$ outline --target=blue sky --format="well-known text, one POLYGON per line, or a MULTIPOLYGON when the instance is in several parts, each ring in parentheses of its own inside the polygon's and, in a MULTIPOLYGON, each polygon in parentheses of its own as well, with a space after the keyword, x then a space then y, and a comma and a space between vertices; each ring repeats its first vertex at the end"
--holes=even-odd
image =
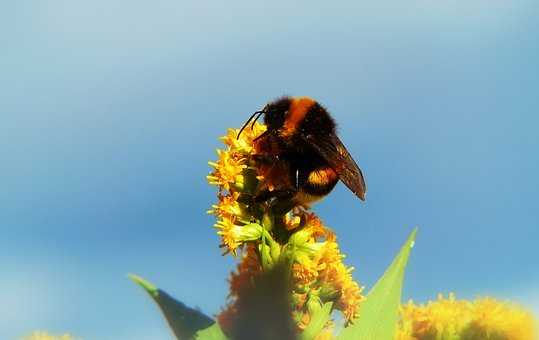
POLYGON ((369 189, 367 203, 361 204, 342 184, 314 209, 337 233, 348 264, 356 266, 355 278, 370 288, 414 226, 421 227, 406 279, 405 297, 424 301, 449 290, 466 299, 485 294, 514 299, 539 311, 538 239, 539 148, 539 49, 538 4, 531 0, 507 2, 502 0, 377 2, 354 1, 264 2, 103 1, 79 2, 57 0, 46 2, 3 2, 0 6, 0 188, 0 302, 0 339, 14 339, 33 329, 71 332, 87 339, 167 339, 171 337, 155 307, 125 276, 130 271, 146 277, 176 297, 211 314, 218 312, 227 294, 226 277, 235 264, 231 258, 221 257, 211 217, 204 213, 214 200, 215 190, 204 182, 220 136, 227 127, 236 127, 264 103, 283 94, 312 96, 324 104, 338 121, 341 138, 364 169, 369 189))

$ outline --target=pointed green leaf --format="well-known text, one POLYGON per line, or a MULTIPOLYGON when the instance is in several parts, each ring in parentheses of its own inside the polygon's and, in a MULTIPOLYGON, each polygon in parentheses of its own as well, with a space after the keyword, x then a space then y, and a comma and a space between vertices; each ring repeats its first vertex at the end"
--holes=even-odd
POLYGON ((213 325, 196 333, 195 338, 197 340, 227 340, 227 338, 220 328, 218 323, 214 323, 213 325))
POLYGON ((138 276, 130 274, 129 278, 144 289, 153 299, 157 304, 161 310, 174 334, 178 340, 186 340, 193 339, 196 333, 200 330, 205 329, 214 324, 214 320, 197 310, 188 307, 184 304, 176 300, 165 292, 159 289, 149 282, 138 276))
POLYGON ((354 320, 353 324, 345 328, 338 337, 338 340, 393 340, 398 318, 398 310, 400 303, 405 268, 407 264, 411 249, 414 245, 417 229, 413 230, 408 239, 384 274, 378 281, 368 294, 366 299, 361 305, 359 318, 354 320))
POLYGON ((311 340, 315 339, 317 335, 321 332, 327 322, 330 318, 332 309, 332 302, 326 303, 318 310, 312 315, 310 322, 303 332, 299 335, 299 340, 311 340))

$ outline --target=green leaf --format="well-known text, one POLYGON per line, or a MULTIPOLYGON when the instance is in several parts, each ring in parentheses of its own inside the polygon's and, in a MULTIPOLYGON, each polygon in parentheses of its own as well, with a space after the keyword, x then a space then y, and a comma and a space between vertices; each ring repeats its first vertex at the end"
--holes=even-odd
POLYGON ((405 268, 407 264, 411 249, 414 245, 417 229, 413 230, 408 239, 384 274, 370 291, 360 308, 360 315, 358 319, 354 320, 353 324, 345 328, 338 337, 338 340, 393 340, 398 319, 398 311, 400 303, 405 268))
POLYGON ((195 338, 197 340, 227 340, 227 338, 220 328, 218 323, 214 323, 213 325, 196 333, 195 338))
POLYGON ((207 328, 216 322, 209 317, 197 310, 188 307, 184 304, 176 300, 166 293, 149 282, 136 275, 130 274, 129 278, 144 289, 153 299, 157 304, 161 310, 174 334, 178 340, 187 340, 194 339, 195 334, 199 331, 207 328))
POLYGON ((303 332, 299 335, 299 340, 310 340, 315 339, 317 335, 321 332, 324 326, 329 319, 331 315, 332 307, 333 303, 331 302, 326 303, 312 315, 310 322, 303 332))

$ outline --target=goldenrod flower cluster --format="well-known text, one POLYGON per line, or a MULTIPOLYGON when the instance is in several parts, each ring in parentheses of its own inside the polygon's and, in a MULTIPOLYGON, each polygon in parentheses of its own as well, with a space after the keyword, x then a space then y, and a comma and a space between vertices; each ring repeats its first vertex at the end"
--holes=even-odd
POLYGON ((210 184, 218 186, 218 201, 209 212, 217 217, 216 228, 225 254, 240 255, 240 262, 230 278, 230 303, 218 318, 221 325, 226 331, 229 321, 237 311, 235 301, 239 291, 251 284, 255 276, 279 262, 285 261, 291 267, 291 295, 293 316, 299 329, 306 327, 313 312, 327 302, 333 302, 333 308, 342 312, 345 320, 350 321, 357 316, 360 303, 363 299, 362 288, 352 278, 352 267, 348 267, 343 264, 344 255, 340 251, 335 234, 321 222, 315 214, 302 207, 296 207, 284 216, 273 216, 267 202, 255 203, 252 199, 260 186, 273 187, 254 159, 255 152, 253 142, 255 138, 265 131, 265 125, 256 123, 252 129, 245 129, 239 138, 237 129, 229 129, 227 135, 221 138, 226 148, 217 150, 218 160, 209 163, 214 169, 207 178, 210 184))
POLYGON ((74 340, 74 339, 71 335, 67 334, 55 336, 56 335, 51 335, 46 332, 42 331, 35 331, 30 335, 23 338, 23 340, 74 340))
POLYGON ((452 293, 447 299, 440 295, 436 301, 431 301, 424 305, 416 305, 411 301, 401 307, 401 318, 396 338, 398 340, 537 340, 535 320, 531 314, 512 304, 498 301, 492 298, 483 298, 472 301, 464 300, 457 300, 452 293))

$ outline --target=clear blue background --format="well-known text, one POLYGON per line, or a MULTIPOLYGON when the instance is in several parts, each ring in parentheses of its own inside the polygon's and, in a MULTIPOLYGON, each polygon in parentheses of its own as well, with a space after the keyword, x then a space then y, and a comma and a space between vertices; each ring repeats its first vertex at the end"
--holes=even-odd
POLYGON ((127 272, 139 273, 187 303, 211 315, 219 311, 227 293, 226 277, 235 264, 231 258, 221 257, 212 217, 204 214, 215 199, 215 189, 205 183, 208 166, 225 128, 241 126, 248 115, 279 94, 310 95, 326 105, 340 124, 340 136, 364 169, 369 189, 367 204, 361 204, 342 184, 315 209, 337 232, 348 264, 356 266, 355 277, 369 288, 376 281, 414 225, 421 228, 406 279, 405 297, 424 301, 449 290, 467 298, 488 294, 517 300, 538 311, 539 169, 539 4, 533 0, 424 1, 270 1, 96 1, 3 1, 0 7, 0 339, 13 339, 35 329, 69 331, 86 339, 171 339, 159 313, 142 291, 126 279, 127 272))

